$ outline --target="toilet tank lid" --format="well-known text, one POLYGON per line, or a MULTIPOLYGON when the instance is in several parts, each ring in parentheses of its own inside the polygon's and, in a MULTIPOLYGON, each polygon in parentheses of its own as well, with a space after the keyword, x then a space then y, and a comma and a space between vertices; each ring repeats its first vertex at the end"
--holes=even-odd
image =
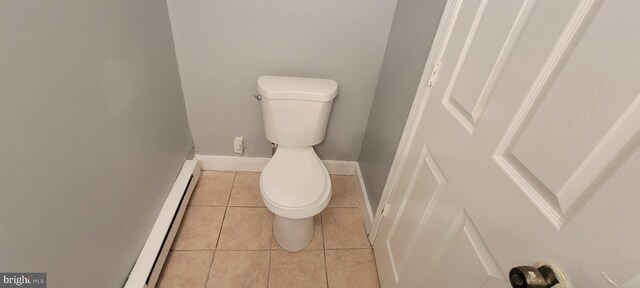
POLYGON ((312 78, 262 75, 258 78, 257 82, 258 90, 262 97, 272 100, 303 100, 323 102, 327 102, 333 100, 337 94, 338 85, 336 81, 329 79, 312 78))

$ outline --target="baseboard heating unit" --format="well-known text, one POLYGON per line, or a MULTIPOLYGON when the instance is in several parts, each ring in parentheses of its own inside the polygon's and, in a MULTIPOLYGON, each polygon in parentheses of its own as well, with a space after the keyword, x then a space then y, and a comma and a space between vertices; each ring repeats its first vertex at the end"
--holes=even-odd
POLYGON ((200 176, 200 165, 198 160, 186 160, 177 178, 171 191, 168 196, 141 252, 133 268, 125 285, 125 288, 154 288, 157 281, 178 229, 184 214, 191 195, 200 176))

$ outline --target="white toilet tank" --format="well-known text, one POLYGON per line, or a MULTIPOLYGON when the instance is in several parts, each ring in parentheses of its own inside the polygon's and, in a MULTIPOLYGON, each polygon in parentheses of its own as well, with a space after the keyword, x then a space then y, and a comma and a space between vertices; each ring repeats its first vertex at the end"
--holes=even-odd
POLYGON ((338 85, 336 81, 328 79, 276 76, 260 76, 257 82, 258 90, 262 98, 261 102, 266 135, 269 141, 280 145, 291 146, 313 146, 319 144, 324 139, 328 120, 333 100, 337 94, 338 85))

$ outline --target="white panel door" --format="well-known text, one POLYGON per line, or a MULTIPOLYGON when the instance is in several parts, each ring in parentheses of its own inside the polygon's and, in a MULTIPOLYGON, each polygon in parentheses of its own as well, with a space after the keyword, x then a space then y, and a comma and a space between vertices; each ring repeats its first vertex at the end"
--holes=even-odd
POLYGON ((640 112, 640 0, 566 0, 562 1, 510 0, 451 0, 447 5, 432 57, 439 67, 435 77, 424 76, 422 86, 431 80, 432 84, 414 105, 416 120, 406 131, 407 146, 392 195, 385 209, 374 245, 382 287, 425 287, 444 288, 509 287, 508 272, 512 267, 526 265, 545 259, 560 264, 565 270, 573 287, 640 287, 640 112))

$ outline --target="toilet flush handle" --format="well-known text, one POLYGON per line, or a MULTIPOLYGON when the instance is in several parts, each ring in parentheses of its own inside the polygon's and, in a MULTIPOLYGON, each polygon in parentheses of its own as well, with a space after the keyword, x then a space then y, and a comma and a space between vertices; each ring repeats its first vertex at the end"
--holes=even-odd
POLYGON ((259 101, 263 100, 262 99, 262 96, 259 94, 254 95, 254 97, 259 101))

